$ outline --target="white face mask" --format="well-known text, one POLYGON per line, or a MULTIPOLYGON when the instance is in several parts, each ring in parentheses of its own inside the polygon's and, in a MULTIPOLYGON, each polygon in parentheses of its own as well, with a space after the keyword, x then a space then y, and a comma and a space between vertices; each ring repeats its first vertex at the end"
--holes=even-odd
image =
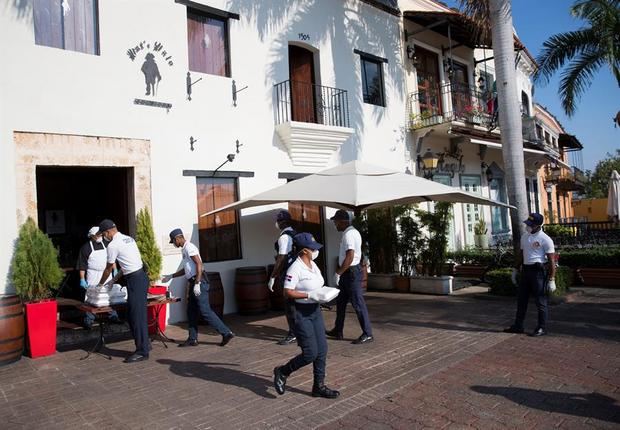
POLYGON ((316 260, 317 257, 318 259, 319 254, 319 250, 316 250, 312 251, 312 260, 316 260))
POLYGON ((527 225, 526 227, 526 231, 531 234, 533 230, 533 228, 531 226, 527 225))
POLYGON ((103 241, 103 237, 99 236, 101 237, 97 237, 95 240, 96 243, 102 243, 103 241))
POLYGON ((280 230, 279 224, 276 220, 275 225, 276 229, 280 230))

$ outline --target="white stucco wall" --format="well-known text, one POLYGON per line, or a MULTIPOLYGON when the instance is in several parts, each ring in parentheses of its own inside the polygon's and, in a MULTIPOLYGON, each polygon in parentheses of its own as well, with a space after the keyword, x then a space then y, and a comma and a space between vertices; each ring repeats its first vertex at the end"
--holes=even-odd
MULTIPOLYGON (((332 158, 331 165, 359 158, 404 170, 404 142, 405 94, 398 18, 356 0, 339 1, 321 0, 310 2, 279 0, 260 2, 249 0, 203 0, 198 3, 240 14, 240 20, 229 20, 232 77, 228 78, 192 72, 192 80, 203 79, 193 87, 192 101, 186 100, 185 79, 188 68, 186 7, 169 0, 108 0, 99 2, 100 52, 98 56, 35 45, 31 3, 3 0, 0 4, 0 55, 4 60, 0 72, 0 159, 2 163, 0 191, 4 197, 0 220, 0 294, 13 291, 7 278, 14 240, 17 234, 15 165, 13 132, 17 131, 145 139, 151 142, 152 211, 156 236, 163 239, 173 227, 182 227, 198 245, 195 177, 182 176, 182 170, 214 170, 234 149, 235 139, 243 145, 235 160, 222 169, 254 172, 254 178, 239 178, 240 199, 283 183, 277 172, 298 172, 311 170, 294 166, 274 132, 273 85, 288 79, 288 43, 301 43, 299 33, 309 35, 304 45, 317 51, 317 83, 348 90, 350 122, 355 133, 332 158), (173 67, 156 58, 162 76, 156 100, 173 104, 171 110, 133 105, 134 98, 144 98, 144 78, 140 71, 141 57, 132 62, 125 51, 142 41, 162 43, 172 57, 173 67), (362 103, 360 60, 354 49, 386 58, 384 73, 387 107, 378 107, 362 103), (233 108, 231 94, 232 78, 239 88, 249 87, 238 95, 238 106, 233 108), (199 139, 193 152, 189 150, 189 136, 199 139)), ((242 210, 241 232, 244 259, 207 265, 208 270, 221 271, 226 296, 225 312, 235 311, 233 288, 234 267, 272 263, 272 245, 276 235, 272 207, 242 210)), ((336 255, 338 235, 329 221, 326 225, 327 249, 331 256, 336 255)), ((163 273, 173 272, 178 266, 180 255, 165 255, 163 273)), ((183 306, 174 306, 171 321, 185 318, 183 306)), ((173 290, 181 296, 181 281, 174 281, 173 290)))

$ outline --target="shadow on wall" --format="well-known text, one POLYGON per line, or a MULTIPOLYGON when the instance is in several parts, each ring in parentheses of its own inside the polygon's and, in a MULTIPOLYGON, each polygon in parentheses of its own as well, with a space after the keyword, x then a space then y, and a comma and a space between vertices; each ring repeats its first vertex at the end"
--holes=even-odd
MULTIPOLYGON (((239 14, 247 22, 255 22, 260 40, 264 42, 274 28, 282 28, 271 45, 270 60, 265 71, 265 86, 270 89, 266 97, 274 99, 271 88, 275 84, 289 79, 288 62, 288 46, 291 41, 288 37, 302 30, 307 31, 308 24, 312 23, 313 46, 318 46, 324 42, 331 47, 334 81, 328 78, 319 84, 348 90, 350 125, 356 132, 341 149, 341 159, 343 163, 360 158, 361 149, 359 135, 364 132, 365 126, 363 121, 364 107, 359 56, 352 51, 356 49, 390 59, 384 66, 385 89, 390 88, 404 100, 404 72, 401 62, 401 45, 398 18, 380 10, 356 1, 341 1, 337 2, 316 0, 309 0, 303 3, 286 1, 259 2, 246 0, 229 0, 227 8, 239 14), (374 12, 358 14, 357 10, 374 12), (333 13, 326 17, 326 9, 333 13), (368 29, 377 29, 377 32, 369 32, 368 29), (394 28, 392 34, 385 30, 394 28)), ((385 115, 385 108, 371 105, 366 105, 373 108, 373 117, 378 125, 385 115)), ((397 100, 385 99, 388 106, 397 100)))
POLYGON ((479 386, 472 386, 470 390, 483 394, 502 396, 511 401, 525 407, 544 411, 590 418, 615 423, 620 423, 620 407, 616 403, 616 399, 594 392, 586 394, 580 393, 568 393, 513 387, 479 386))
POLYGON ((32 12, 33 4, 34 0, 10 0, 5 3, 7 9, 14 12, 15 16, 18 20, 25 20, 32 21, 33 17, 32 12))

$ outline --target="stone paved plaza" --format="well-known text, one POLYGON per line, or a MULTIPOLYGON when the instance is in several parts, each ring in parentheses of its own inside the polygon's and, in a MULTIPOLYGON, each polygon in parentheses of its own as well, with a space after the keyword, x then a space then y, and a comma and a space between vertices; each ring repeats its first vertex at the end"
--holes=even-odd
MULTIPOLYGON (((122 359, 134 346, 128 339, 109 344, 112 361, 96 355, 82 361, 87 345, 34 361, 26 358, 13 365, 0 368, 0 427, 4 429, 141 428, 157 429, 188 428, 238 429, 255 428, 307 429, 320 427, 325 429, 506 428, 620 428, 620 290, 584 289, 571 294, 567 303, 550 307, 550 335, 542 338, 505 334, 500 330, 511 322, 515 307, 513 299, 490 297, 474 286, 449 297, 373 292, 366 294, 376 339, 372 344, 360 346, 349 344, 360 332, 354 313, 348 313, 344 341, 329 340, 327 385, 342 392, 338 400, 317 399, 310 396, 312 381, 311 366, 289 377, 287 394, 278 397, 272 385, 272 368, 298 353, 298 346, 278 346, 274 342, 284 334, 284 318, 274 313, 254 317, 226 316, 226 321, 238 336, 226 347, 218 347, 220 338, 204 327, 200 346, 191 348, 164 347, 156 341, 149 362, 122 364, 122 359)), ((175 339, 185 339, 185 329, 172 326, 166 332, 175 339)), ((327 328, 331 326, 336 312, 324 311, 327 328)), ((528 316, 528 330, 535 326, 533 303, 528 316)))

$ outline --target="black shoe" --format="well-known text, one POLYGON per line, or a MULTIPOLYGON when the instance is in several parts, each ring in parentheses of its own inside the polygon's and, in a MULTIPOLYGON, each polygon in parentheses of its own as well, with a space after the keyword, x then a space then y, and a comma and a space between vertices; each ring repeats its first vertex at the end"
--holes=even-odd
POLYGON ((362 334, 359 338, 353 341, 352 344, 363 344, 373 342, 374 340, 373 336, 367 336, 366 334, 362 334))
POLYGON ((178 345, 178 347, 179 347, 198 346, 198 342, 197 339, 187 339, 186 341, 178 345))
POLYGON ((277 342, 278 345, 288 345, 293 343, 297 340, 296 336, 288 334, 285 338, 282 339, 277 342))
POLYGON ((282 367, 279 366, 274 368, 274 386, 278 394, 281 395, 285 393, 287 375, 286 377, 282 372, 282 367))
POLYGON ((143 355, 136 353, 134 353, 126 358, 123 363, 132 363, 136 362, 145 361, 149 359, 149 355, 143 355))
POLYGON ((222 347, 228 344, 233 337, 235 337, 234 333, 230 332, 222 336, 222 340, 220 344, 218 345, 222 347))
POLYGON ((534 337, 538 337, 543 336, 547 334, 546 330, 542 329, 543 328, 538 328, 528 336, 534 337))
POLYGON ((503 330, 503 332, 508 333, 520 334, 524 333, 524 332, 523 328, 519 328, 513 325, 503 330))
POLYGON ((321 387, 313 386, 312 392, 312 396, 315 397, 320 397, 332 399, 336 398, 340 395, 340 391, 330 389, 324 385, 319 386, 321 387))
POLYGON ((343 335, 341 332, 337 332, 335 328, 334 329, 327 331, 324 333, 328 336, 336 339, 337 340, 343 340, 343 335))

